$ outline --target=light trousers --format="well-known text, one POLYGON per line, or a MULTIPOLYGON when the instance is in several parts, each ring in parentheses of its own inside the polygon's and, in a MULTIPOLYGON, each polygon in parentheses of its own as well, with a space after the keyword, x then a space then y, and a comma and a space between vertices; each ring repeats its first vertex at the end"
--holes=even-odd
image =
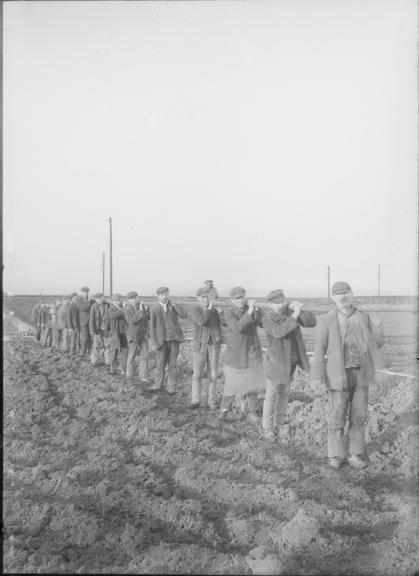
POLYGON ((96 364, 100 355, 103 354, 105 363, 107 365, 109 365, 109 338, 105 337, 101 334, 94 334, 93 338, 93 342, 91 356, 91 362, 93 365, 96 364))
POLYGON ((267 379, 263 407, 262 424, 264 431, 273 431, 274 427, 284 424, 286 420, 286 414, 291 384, 296 368, 296 364, 293 364, 290 371, 289 382, 288 384, 281 384, 279 380, 271 379, 267 379))
POLYGON ((74 329, 68 328, 70 329, 67 329, 69 337, 69 354, 71 355, 75 355, 77 351, 79 344, 79 331, 78 329, 74 329))
POLYGON ((329 458, 336 457, 345 458, 345 440, 344 433, 345 423, 349 422, 348 426, 347 447, 349 455, 363 455, 365 452, 365 425, 368 413, 368 386, 359 386, 359 376, 360 372, 359 368, 346 369, 347 385, 347 390, 329 390, 328 395, 329 404, 328 423, 328 454, 329 458))
MULTIPOLYGON (((249 412, 255 414, 257 409, 258 399, 258 392, 254 393, 246 393, 246 397, 249 410, 249 412)), ((221 410, 228 410, 232 405, 236 397, 235 395, 230 396, 222 395, 221 407, 220 405, 221 410)))
POLYGON ((218 376, 221 344, 217 343, 206 346, 205 352, 194 352, 193 357, 193 371, 191 397, 191 403, 196 404, 202 401, 211 407, 215 407, 215 397, 216 383, 218 376))

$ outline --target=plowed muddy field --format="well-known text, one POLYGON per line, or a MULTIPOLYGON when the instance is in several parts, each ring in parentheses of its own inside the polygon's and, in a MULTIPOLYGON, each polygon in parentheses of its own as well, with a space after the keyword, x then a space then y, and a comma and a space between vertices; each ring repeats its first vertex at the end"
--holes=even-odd
MULTIPOLYGON (((4 568, 6 572, 68 573, 320 574, 414 574, 418 569, 418 428, 415 380, 381 376, 372 391, 367 433, 370 464, 366 470, 356 471, 345 465, 338 471, 327 468, 325 397, 314 398, 303 373, 297 375, 289 407, 291 419, 288 441, 266 444, 260 430, 250 424, 237 406, 226 421, 219 421, 214 411, 189 409, 191 351, 189 343, 183 344, 179 362, 179 394, 153 393, 141 382, 127 383, 122 376, 109 376, 104 365, 93 369, 89 363, 54 350, 41 348, 33 339, 16 338, 4 343, 4 568)), ((392 338, 386 346, 387 365, 412 373, 415 342, 405 338, 402 343, 392 338)), ((218 394, 223 389, 220 376, 218 394)))

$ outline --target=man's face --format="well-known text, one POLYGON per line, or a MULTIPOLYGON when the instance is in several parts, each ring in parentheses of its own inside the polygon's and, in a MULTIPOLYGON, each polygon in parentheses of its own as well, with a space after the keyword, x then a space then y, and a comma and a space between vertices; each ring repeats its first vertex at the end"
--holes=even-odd
POLYGON ((167 303, 169 298, 169 292, 167 291, 160 293, 157 296, 158 300, 162 303, 167 303))
POLYGON ((232 298, 232 304, 239 308, 243 308, 246 302, 246 296, 244 295, 234 298, 232 298))
POLYGON ((128 298, 127 301, 128 299, 128 304, 135 307, 137 300, 137 298, 135 297, 133 298, 128 298))
POLYGON ((205 281, 205 286, 209 288, 210 290, 213 286, 213 282, 211 281, 207 281, 206 283, 205 281))
POLYGON ((119 298, 117 298, 113 300, 113 302, 116 307, 120 307, 122 304, 122 300, 119 298))
POLYGON ((104 302, 104 296, 100 296, 102 297, 97 298, 97 300, 96 300, 98 304, 103 304, 104 302))
POLYGON ((276 297, 275 301, 270 303, 271 308, 277 313, 279 313, 285 308, 286 304, 286 300, 284 296, 281 297, 277 298, 276 297))
POLYGON ((209 295, 207 294, 203 295, 198 297, 198 301, 204 306, 208 306, 209 302, 209 295))
POLYGON ((82 291, 81 293, 81 297, 87 299, 88 299, 89 295, 90 294, 86 291, 82 291))
POLYGON ((353 295, 352 291, 347 291, 347 292, 339 294, 332 295, 332 300, 335 304, 338 310, 343 312, 347 312, 351 309, 353 302, 353 295))

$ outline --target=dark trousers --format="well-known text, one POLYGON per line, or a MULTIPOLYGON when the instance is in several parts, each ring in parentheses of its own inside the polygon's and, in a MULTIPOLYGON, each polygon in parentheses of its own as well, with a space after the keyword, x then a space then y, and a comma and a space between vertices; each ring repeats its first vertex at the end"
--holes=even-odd
POLYGON ((169 392, 173 392, 176 390, 177 378, 176 364, 179 351, 179 342, 171 340, 169 341, 165 341, 163 345, 156 351, 155 383, 154 388, 162 388, 164 383, 165 370, 166 364, 168 368, 167 387, 169 392))
POLYGON ((127 347, 123 347, 114 343, 110 343, 109 364, 110 368, 114 373, 118 368, 121 374, 125 374, 127 362, 127 355, 128 351, 127 347))
POLYGON ((89 354, 91 347, 91 338, 88 325, 84 326, 80 326, 80 355, 85 355, 89 354))

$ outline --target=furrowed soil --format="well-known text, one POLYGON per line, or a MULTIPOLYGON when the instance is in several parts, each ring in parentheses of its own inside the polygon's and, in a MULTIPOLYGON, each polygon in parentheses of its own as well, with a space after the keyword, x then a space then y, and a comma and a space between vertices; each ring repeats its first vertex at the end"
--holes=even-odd
MULTIPOLYGON (((289 438, 269 444, 236 406, 226 421, 220 421, 213 411, 188 409, 191 378, 191 344, 182 344, 179 362, 179 388, 176 397, 163 392, 152 393, 139 381, 129 384, 122 376, 109 376, 104 366, 92 368, 88 362, 57 351, 40 347, 33 339, 18 338, 4 343, 4 483, 3 506, 4 538, 4 571, 11 573, 93 573, 240 574, 384 574, 413 574, 419 569, 417 548, 418 536, 417 462, 418 432, 416 387, 414 379, 380 379, 371 390, 367 434, 370 465, 359 472, 345 465, 337 472, 326 467, 326 398, 312 396, 305 373, 297 374, 289 406, 289 438)), ((400 370, 414 354, 415 341, 389 339, 385 353, 400 370)), ((217 393, 221 395, 223 381, 220 377, 217 393)))

